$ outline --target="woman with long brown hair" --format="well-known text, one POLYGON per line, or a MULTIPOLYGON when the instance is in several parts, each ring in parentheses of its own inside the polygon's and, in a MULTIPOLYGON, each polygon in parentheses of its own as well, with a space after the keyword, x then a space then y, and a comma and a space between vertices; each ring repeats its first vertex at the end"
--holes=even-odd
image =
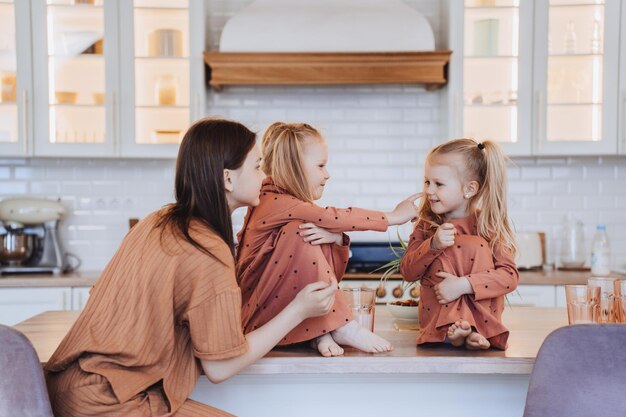
POLYGON ((175 202, 149 215, 131 230, 93 288, 87 306, 45 367, 50 398, 56 416, 90 416, 113 415, 136 416, 225 416, 224 412, 188 399, 202 370, 212 382, 221 382, 262 357, 304 319, 326 314, 334 302, 335 283, 316 282, 302 289, 295 298, 274 320, 244 336, 241 323, 241 294, 235 277, 233 236, 231 214, 237 207, 257 205, 263 175, 260 169, 260 153, 255 143, 255 135, 241 124, 226 120, 204 119, 190 127, 181 144, 176 165, 175 202))

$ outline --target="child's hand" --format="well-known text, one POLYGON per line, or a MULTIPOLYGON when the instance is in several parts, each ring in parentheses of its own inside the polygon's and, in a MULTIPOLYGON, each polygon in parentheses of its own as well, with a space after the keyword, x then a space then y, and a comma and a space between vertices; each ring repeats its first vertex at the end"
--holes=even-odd
POLYGON ((330 283, 319 281, 309 284, 299 291, 295 298, 292 302, 300 312, 300 317, 303 321, 308 318, 326 315, 330 310, 334 303, 335 299, 335 294, 338 288, 337 280, 333 276, 330 283))
POLYGON ((473 290, 469 282, 466 277, 458 277, 452 274, 444 272, 437 272, 436 275, 445 279, 434 287, 435 293, 437 299, 440 304, 446 304, 451 302, 466 294, 472 294, 473 290))
POLYGON ((299 226, 300 231, 299 235, 304 237, 304 242, 309 242, 313 245, 319 245, 329 243, 333 243, 339 245, 343 244, 343 233, 338 233, 330 232, 325 229, 318 226, 312 223, 305 223, 299 226))
POLYGON ((421 192, 412 195, 399 203, 396 207, 392 212, 386 213, 389 225, 400 225, 413 220, 417 219, 419 213, 419 209, 414 202, 424 194, 421 192))
POLYGON ((437 250, 444 249, 453 245, 455 240, 456 229, 453 224, 449 223, 444 223, 438 227, 436 232, 431 242, 432 248, 437 250))

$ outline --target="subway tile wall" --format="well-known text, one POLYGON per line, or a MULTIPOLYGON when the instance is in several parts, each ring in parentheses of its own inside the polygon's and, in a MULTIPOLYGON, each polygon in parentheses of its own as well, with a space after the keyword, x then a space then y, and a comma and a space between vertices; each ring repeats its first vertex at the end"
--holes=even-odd
MULTIPOLYGON (((261 134, 267 125, 276 120, 308 122, 319 128, 328 140, 330 154, 329 169, 331 174, 321 205, 354 206, 390 211, 399 200, 421 189, 423 162, 428 150, 443 139, 445 115, 439 110, 441 92, 426 92, 422 87, 404 86, 310 87, 303 88, 249 87, 227 88, 221 93, 208 92, 206 115, 236 119, 261 134)), ((81 257, 83 270, 100 270, 105 266, 128 230, 128 218, 144 216, 173 200, 174 160, 4 159, 0 158, 0 199, 12 196, 34 196, 61 200, 68 209, 61 231, 66 250, 81 257)), ((515 158, 509 170, 510 183, 509 204, 512 221, 518 231, 546 231, 548 239, 548 256, 550 261, 557 259, 561 224, 564 215, 570 215, 584 221, 586 245, 589 250, 596 222, 606 223, 612 246, 615 266, 625 267, 626 251, 626 158, 552 158, 515 158)), ((207 20, 209 29, 207 42, 214 50, 219 42, 219 34, 226 19, 251 1, 225 0, 209 0, 207 20)), ((426 15, 437 34, 439 30, 439 6, 436 0, 415 0, 406 2, 426 15)), ((396 231, 392 228, 389 233, 362 232, 352 234, 353 240, 380 240, 395 239, 396 231)), ((244 212, 239 209, 234 216, 235 229, 240 228, 244 212)), ((405 239, 410 232, 410 224, 398 229, 405 239)))

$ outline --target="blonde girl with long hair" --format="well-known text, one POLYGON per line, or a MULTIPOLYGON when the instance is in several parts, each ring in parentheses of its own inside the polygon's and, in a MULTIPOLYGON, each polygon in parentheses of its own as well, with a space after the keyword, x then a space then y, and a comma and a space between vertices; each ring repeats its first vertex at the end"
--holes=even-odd
POLYGON ((514 234, 509 222, 507 208, 507 158, 498 144, 492 141, 478 142, 472 139, 456 139, 435 147, 427 156, 424 177, 424 195, 419 208, 419 219, 411 236, 407 250, 402 260, 400 270, 406 281, 421 281, 421 295, 419 315, 421 333, 416 343, 444 342, 474 350, 492 347, 505 350, 509 332, 501 322, 505 295, 516 289, 519 276, 514 260, 516 249, 514 234))
MULTIPOLYGON (((386 231, 389 225, 402 224, 417 217, 418 209, 414 202, 420 195, 416 194, 400 202, 394 210, 388 213, 351 207, 342 209, 315 205, 315 201, 321 198, 326 182, 331 178, 326 168, 328 157, 327 145, 319 131, 307 124, 277 122, 268 128, 262 140, 262 168, 267 176, 261 189, 259 205, 248 210, 243 227, 238 235, 237 262, 237 275, 243 298, 242 319, 245 333, 252 331, 268 322, 288 304, 302 287, 318 280, 340 280, 345 272, 349 255, 349 237, 342 232, 364 230, 386 231)), ((391 344, 355 321, 346 302, 339 295, 328 314, 304 321, 281 340, 279 346, 310 341, 323 356, 335 356, 343 354, 342 344, 367 352, 386 352, 392 349, 391 344)))

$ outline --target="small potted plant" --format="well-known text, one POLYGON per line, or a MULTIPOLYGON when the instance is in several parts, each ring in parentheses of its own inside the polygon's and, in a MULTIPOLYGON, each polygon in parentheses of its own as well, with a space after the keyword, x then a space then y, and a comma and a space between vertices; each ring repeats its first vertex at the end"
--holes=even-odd
MULTIPOLYGON (((401 298, 405 293, 409 293, 412 298, 407 300, 391 301, 387 303, 390 313, 399 319, 417 320, 420 286, 418 282, 410 282, 402 279, 400 285, 392 290, 395 298, 401 298)), ((397 235, 400 247, 395 247, 390 243, 390 248, 396 258, 372 272, 382 271, 379 288, 384 288, 384 285, 391 276, 395 274, 399 274, 400 263, 408 245, 401 237, 398 230, 397 235)))

